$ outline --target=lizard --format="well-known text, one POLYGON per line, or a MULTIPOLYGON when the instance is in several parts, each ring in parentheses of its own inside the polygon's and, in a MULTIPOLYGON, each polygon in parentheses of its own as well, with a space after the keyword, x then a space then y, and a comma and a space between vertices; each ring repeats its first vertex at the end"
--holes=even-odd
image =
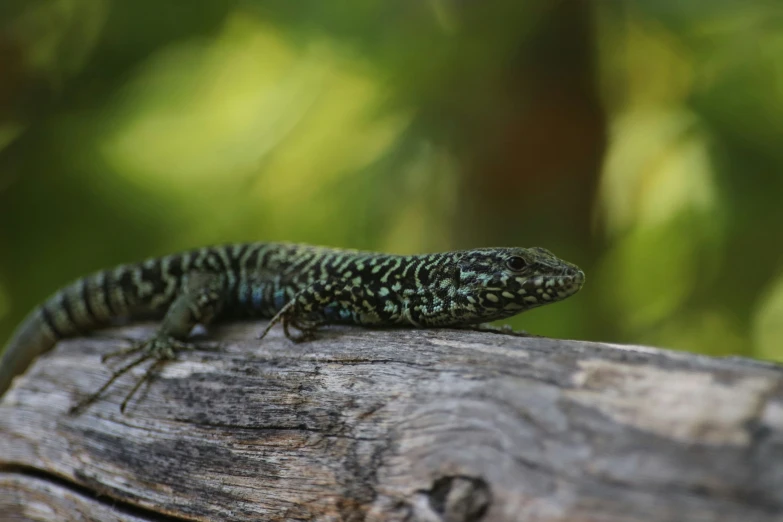
POLYGON ((314 339, 318 328, 331 323, 381 327, 401 326, 418 328, 437 327, 488 329, 487 323, 511 317, 527 310, 564 299, 580 291, 585 279, 583 271, 542 248, 499 247, 416 255, 397 255, 288 243, 239 243, 197 249, 99 271, 63 287, 29 313, 10 338, 0 359, 0 396, 10 387, 13 378, 24 371, 35 358, 53 348, 59 339, 82 335, 124 320, 160 319, 156 334, 125 349, 103 355, 102 362, 117 356, 127 359, 98 390, 75 405, 70 412, 77 412, 100 397, 117 378, 147 361, 153 361, 125 397, 120 408, 123 412, 136 391, 165 363, 175 359, 179 351, 194 348, 187 340, 196 324, 206 326, 217 320, 252 318, 272 318, 259 336, 260 340, 279 322, 287 338, 298 343, 314 339))

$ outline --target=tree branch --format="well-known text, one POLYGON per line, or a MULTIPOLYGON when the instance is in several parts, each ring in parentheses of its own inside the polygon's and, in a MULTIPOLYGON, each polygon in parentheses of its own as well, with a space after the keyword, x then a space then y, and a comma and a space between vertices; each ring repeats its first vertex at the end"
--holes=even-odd
POLYGON ((104 332, 99 336, 61 342, 54 351, 40 358, 0 401, 0 511, 23 518, 147 520, 162 516, 172 520, 331 520, 512 521, 715 521, 772 522, 783 517, 783 371, 777 366, 736 359, 727 360, 647 348, 447 330, 368 330, 340 328, 326 330, 317 341, 292 345, 276 331, 261 343, 257 342, 258 324, 236 324, 217 329, 193 351, 166 365, 120 414, 118 404, 145 368, 141 366, 120 379, 102 398, 77 417, 66 414, 70 406, 102 385, 111 370, 99 362, 100 355, 125 346, 127 337, 144 338, 155 330, 149 325, 104 332))

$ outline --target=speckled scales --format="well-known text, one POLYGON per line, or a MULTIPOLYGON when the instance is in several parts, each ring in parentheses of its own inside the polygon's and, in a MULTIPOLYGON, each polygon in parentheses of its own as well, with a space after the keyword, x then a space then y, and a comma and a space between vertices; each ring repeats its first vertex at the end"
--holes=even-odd
POLYGON ((0 363, 0 394, 8 387, 13 376, 21 372, 36 357, 51 348, 58 339, 85 333, 122 320, 160 319, 162 323, 157 338, 125 352, 142 354, 137 359, 170 360, 175 352, 171 347, 186 340, 195 324, 250 317, 273 318, 264 334, 276 323, 282 322, 287 337, 296 340, 310 339, 318 326, 337 322, 367 326, 462 327, 507 318, 528 309, 564 299, 578 291, 585 280, 582 271, 541 248, 490 248, 422 255, 401 256, 285 243, 250 243, 210 247, 121 266, 89 275, 63 288, 30 313, 9 342, 0 363), (301 331, 301 335, 292 334, 290 326, 301 331))

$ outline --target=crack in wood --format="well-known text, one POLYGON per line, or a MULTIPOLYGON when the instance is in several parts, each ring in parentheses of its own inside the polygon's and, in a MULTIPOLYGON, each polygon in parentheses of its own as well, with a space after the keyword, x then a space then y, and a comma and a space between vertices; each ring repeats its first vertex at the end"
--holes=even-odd
POLYGON ((77 495, 108 507, 112 511, 132 517, 167 522, 194 522, 200 519, 180 516, 163 513, 157 509, 150 509, 130 502, 125 499, 112 496, 104 492, 100 492, 65 476, 58 475, 47 470, 23 465, 0 464, 0 473, 36 479, 59 487, 77 495))

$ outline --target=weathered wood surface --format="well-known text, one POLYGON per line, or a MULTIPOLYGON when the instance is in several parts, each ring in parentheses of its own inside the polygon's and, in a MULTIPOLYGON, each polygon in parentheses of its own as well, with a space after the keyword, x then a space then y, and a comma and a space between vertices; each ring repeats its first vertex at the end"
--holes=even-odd
POLYGON ((261 344, 255 338, 259 324, 238 324, 216 329, 197 351, 184 353, 132 401, 124 416, 117 407, 143 367, 119 380, 104 398, 76 417, 65 413, 75 401, 97 388, 109 375, 99 356, 153 332, 151 325, 115 330, 96 337, 66 341, 37 361, 0 402, 0 518, 14 520, 243 520, 363 520, 593 522, 643 521, 768 522, 783 520, 783 369, 741 360, 723 360, 644 348, 444 330, 410 331, 327 330, 317 342, 296 345, 282 339, 278 330, 261 344))

